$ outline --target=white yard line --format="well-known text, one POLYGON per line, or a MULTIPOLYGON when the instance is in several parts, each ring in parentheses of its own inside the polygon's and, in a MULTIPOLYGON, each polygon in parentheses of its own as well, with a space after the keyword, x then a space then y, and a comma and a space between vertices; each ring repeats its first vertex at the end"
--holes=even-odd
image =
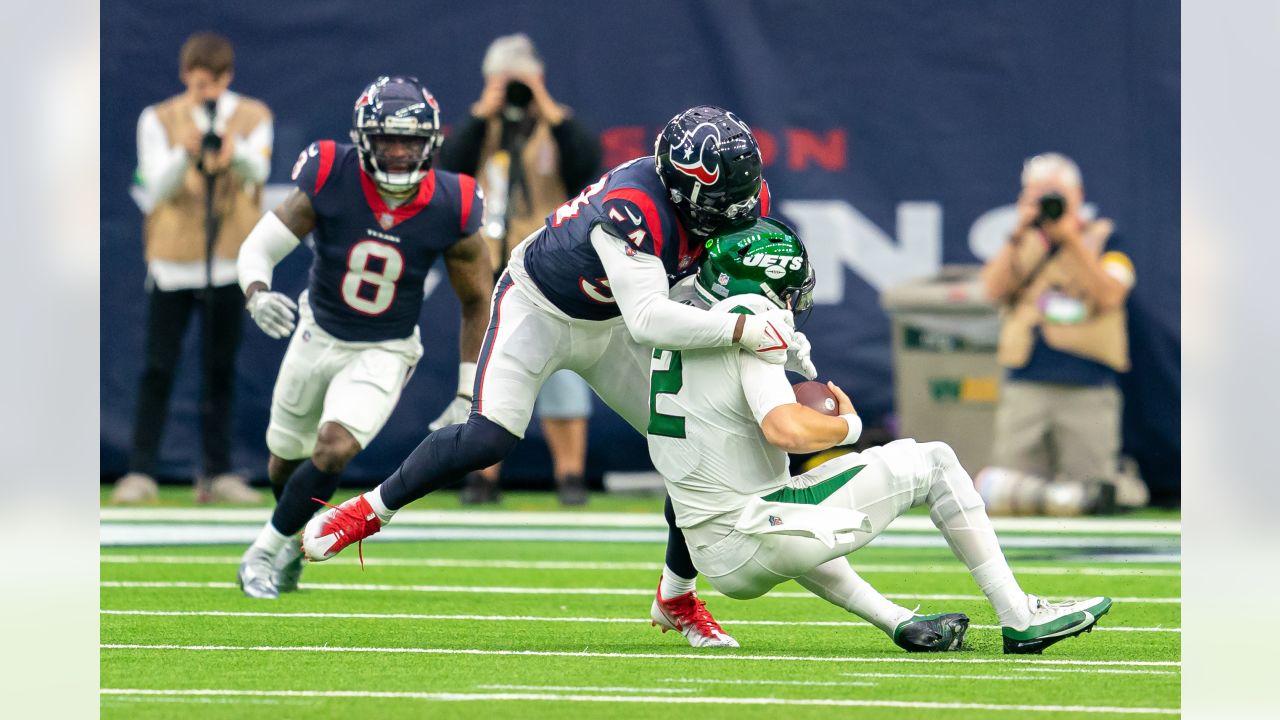
MULTIPOLYGON (((663 678, 661 682, 667 682, 699 685, 706 684, 739 685, 848 687, 855 686, 879 686, 879 683, 848 681, 811 681, 777 680, 716 679, 681 678, 663 678)), ((840 673, 848 676, 883 678, 912 678, 1023 681, 1034 680, 1056 680, 1051 677, 1019 676, 1014 677, 979 675, 913 674, 878 673, 840 673)))
POLYGON ((937 710, 974 710, 1028 712, 1068 712, 1110 714, 1146 714, 1179 715, 1180 709, 1168 708, 1077 705, 1073 706, 1049 705, 1010 705, 979 703, 958 703, 839 699, 791 699, 760 697, 643 697, 623 695, 581 695, 546 693, 475 693, 275 690, 173 690, 114 688, 103 688, 100 692, 105 695, 272 697, 294 697, 380 699, 404 699, 459 702, 530 701, 613 703, 736 705, 867 707, 883 707, 937 710))
POLYGON ((1117 661, 1016 658, 963 658, 853 657, 678 653, 629 653, 516 650, 404 647, 314 646, 248 646, 102 643, 99 649, 138 650, 166 650, 212 652, 294 652, 505 656, 643 659, 684 659, 779 662, 895 663, 1036 665, 1079 667, 1181 667, 1181 661, 1117 661))
MULTIPOLYGON (((316 583, 302 583, 299 588, 307 590, 387 592, 464 593, 536 595, 595 595, 648 596, 653 594, 653 589, 629 588, 579 588, 488 586, 471 586, 396 584, 316 583)), ((229 582, 163 581, 100 581, 101 588, 196 589, 220 589, 237 587, 236 583, 229 582)), ((955 594, 911 594, 887 593, 886 597, 893 599, 935 601, 985 601, 984 596, 955 594)), ((1152 604, 1181 604, 1181 597, 1114 597, 1114 601, 1119 603, 1152 604)), ((770 593, 765 597, 774 598, 819 600, 809 592, 780 591, 770 593)), ((708 590, 700 593, 705 596, 717 596, 714 591, 708 590)))
MULTIPOLYGON (((210 611, 109 610, 99 611, 104 615, 176 617, 219 617, 305 619, 355 619, 490 622, 571 622, 575 623, 630 624, 650 623, 649 618, 524 616, 455 614, 369 613, 210 611)), ((872 628, 871 623, 852 621, 791 621, 769 620, 738 620, 721 618, 722 624, 748 626, 795 626, 872 628)), ((1181 632, 1181 628, 1157 627, 1113 627, 1099 626, 1094 630, 1114 632, 1181 632)), ((999 625, 982 625, 970 624, 971 629, 1000 629, 999 625)))
MULTIPOLYGON (((370 558, 365 560, 365 565, 374 566, 481 569, 577 570, 599 571, 661 571, 662 563, 493 560, 438 558, 370 558)), ((1181 577, 1181 569, 1154 568, 1056 567, 1048 566, 1014 566, 1016 575, 1181 577)), ((242 558, 237 555, 145 555, 108 553, 100 556, 101 563, 113 564, 210 565, 238 565, 242 558)), ((861 573, 910 574, 947 574, 968 575, 967 569, 958 563, 951 565, 857 564, 855 568, 861 573)), ((360 562, 354 558, 339 557, 325 562, 330 565, 357 566, 360 562)))
MULTIPOLYGON (((404 510, 396 513, 394 526, 523 527, 578 527, 667 529, 666 523, 661 513, 601 512, 548 512, 449 510, 404 510)), ((1096 518, 1009 517, 991 519, 997 532, 1016 533, 1024 532, 1055 533, 1180 535, 1181 521, 1096 518)), ((101 522, 186 522, 263 523, 271 516, 271 508, 103 508, 100 512, 101 522)), ((910 515, 894 520, 888 532, 937 532, 928 516, 910 515)))
POLYGON ((1179 675, 1177 671, 1142 670, 1134 669, 1098 668, 1013 668, 1015 672, 1083 673, 1128 674, 1155 675, 1179 675))
MULTIPOLYGON (((539 527, 521 525, 514 517, 511 525, 499 527, 392 525, 370 538, 371 542, 418 541, 483 541, 613 543, 663 543, 667 537, 667 530, 640 528, 539 527)), ((1006 548, 1076 548, 1084 550, 1107 547, 1110 556, 1094 561, 1161 562, 1179 562, 1180 536, 1147 534, 1118 535, 1107 533, 1091 535, 1006 533, 1001 536, 1001 545, 1006 548), (1116 556, 1116 549, 1128 549, 1126 556, 1116 556)), ((100 546, 126 546, 247 544, 255 540, 262 524, 135 523, 103 521, 100 525, 100 546)), ((936 530, 924 533, 902 532, 891 528, 872 542, 875 548, 947 548, 945 540, 936 530)))
POLYGON ((696 693, 697 688, 657 688, 623 687, 616 686, 610 687, 580 686, 526 685, 498 684, 482 684, 474 687, 478 689, 501 690, 567 691, 572 692, 578 691, 585 692, 616 692, 666 694, 696 693))

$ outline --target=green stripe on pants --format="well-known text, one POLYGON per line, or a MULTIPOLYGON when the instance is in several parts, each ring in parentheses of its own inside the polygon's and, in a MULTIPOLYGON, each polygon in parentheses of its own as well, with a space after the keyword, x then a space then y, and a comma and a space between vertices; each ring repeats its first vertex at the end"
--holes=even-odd
POLYGON ((785 487, 761 498, 766 501, 774 502, 817 505, 842 488, 852 478, 865 467, 865 464, 855 466, 819 483, 806 488, 799 488, 785 487))

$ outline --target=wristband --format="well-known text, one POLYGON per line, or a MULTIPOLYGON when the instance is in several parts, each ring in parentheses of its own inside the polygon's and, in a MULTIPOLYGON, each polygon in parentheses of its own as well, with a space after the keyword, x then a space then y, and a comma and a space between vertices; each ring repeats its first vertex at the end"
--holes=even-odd
POLYGON ((471 399, 473 395, 473 390, 477 368, 476 362, 464 362, 460 363, 459 367, 457 396, 471 399))
POLYGON ((855 413, 849 413, 838 416, 845 420, 848 426, 848 431, 844 439, 836 445, 849 445, 855 443, 859 438, 863 428, 863 424, 861 418, 855 413))

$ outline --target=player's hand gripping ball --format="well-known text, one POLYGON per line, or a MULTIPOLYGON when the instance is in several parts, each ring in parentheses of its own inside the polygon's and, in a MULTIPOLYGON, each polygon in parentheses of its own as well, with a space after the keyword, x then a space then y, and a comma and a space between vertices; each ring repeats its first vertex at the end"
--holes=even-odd
POLYGON ((837 398, 825 383, 816 381, 806 381, 793 385, 793 390, 799 403, 816 411, 832 417, 840 415, 837 398))

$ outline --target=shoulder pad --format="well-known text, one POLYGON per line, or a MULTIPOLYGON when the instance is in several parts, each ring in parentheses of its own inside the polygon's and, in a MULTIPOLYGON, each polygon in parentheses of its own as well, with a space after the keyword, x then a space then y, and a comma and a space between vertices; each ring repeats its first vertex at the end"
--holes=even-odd
POLYGON ((299 155, 292 169, 291 177, 296 186, 311 198, 317 195, 325 185, 333 168, 336 154, 336 143, 331 140, 320 140, 310 144, 299 155))
POLYGON ((599 223, 606 226, 615 235, 627 241, 638 250, 653 255, 661 255, 664 237, 661 219, 655 200, 640 189, 624 187, 609 190, 601 203, 603 213, 599 223))

